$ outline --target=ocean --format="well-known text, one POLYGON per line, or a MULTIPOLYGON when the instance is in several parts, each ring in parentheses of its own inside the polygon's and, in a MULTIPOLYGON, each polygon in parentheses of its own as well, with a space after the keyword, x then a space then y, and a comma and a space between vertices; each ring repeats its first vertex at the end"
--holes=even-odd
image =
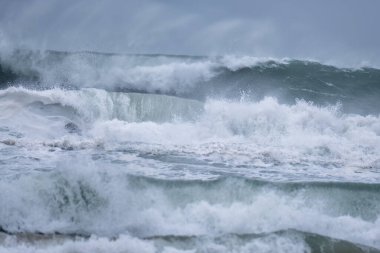
POLYGON ((177 55, 111 54, 106 53, 15 50, 0 54, 0 252, 63 252, 161 252, 166 253, 187 252, 380 252, 380 69, 369 67, 354 67, 336 66, 309 60, 262 58, 229 55, 212 57, 177 55))

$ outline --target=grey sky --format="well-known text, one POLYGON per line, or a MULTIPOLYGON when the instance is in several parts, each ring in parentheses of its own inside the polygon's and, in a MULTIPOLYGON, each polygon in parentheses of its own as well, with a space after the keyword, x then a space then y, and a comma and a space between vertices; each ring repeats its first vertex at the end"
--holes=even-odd
POLYGON ((380 0, 322 0, 318 1, 304 0, 268 0, 264 1, 232 0, 193 1, 177 0, 99 0, 0 0, 0 30, 5 38, 14 45, 33 48, 67 50, 91 50, 111 52, 189 54, 201 55, 240 54, 256 56, 283 57, 314 59, 340 64, 355 64, 366 63, 380 66, 380 0))

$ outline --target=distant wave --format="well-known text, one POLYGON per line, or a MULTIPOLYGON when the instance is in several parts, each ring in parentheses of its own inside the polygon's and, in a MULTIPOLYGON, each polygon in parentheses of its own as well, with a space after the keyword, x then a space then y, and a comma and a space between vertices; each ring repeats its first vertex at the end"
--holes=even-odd
POLYGON ((380 91, 380 70, 373 68, 362 68, 358 69, 340 68, 322 64, 317 62, 286 59, 259 58, 244 56, 240 57, 234 56, 210 57, 191 56, 106 54, 90 52, 81 52, 75 53, 51 51, 32 51, 18 50, 11 53, 0 55, 0 83, 1 87, 18 86, 23 86, 41 89, 56 87, 63 87, 73 89, 85 87, 92 87, 115 91, 120 91, 167 94, 203 100, 208 97, 239 99, 243 96, 246 99, 261 99, 266 96, 276 96, 281 102, 292 103, 297 99, 303 99, 323 105, 341 103, 344 111, 358 113, 379 113, 380 103, 379 97, 380 91))

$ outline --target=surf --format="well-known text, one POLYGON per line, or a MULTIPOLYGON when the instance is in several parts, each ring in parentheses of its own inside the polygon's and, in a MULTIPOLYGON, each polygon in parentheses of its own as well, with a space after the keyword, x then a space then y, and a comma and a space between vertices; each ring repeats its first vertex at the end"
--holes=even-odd
POLYGON ((378 70, 369 68, 352 69, 331 66, 316 62, 287 59, 261 59, 249 57, 190 57, 186 56, 102 54, 90 52, 30 52, 20 51, 7 58, 1 57, 0 124, 0 204, 1 250, 19 252, 26 249, 43 251, 106 247, 115 249, 156 251, 216 248, 227 251, 275 249, 296 252, 335 252, 347 249, 357 252, 378 252, 379 217, 380 121, 376 103, 378 70))

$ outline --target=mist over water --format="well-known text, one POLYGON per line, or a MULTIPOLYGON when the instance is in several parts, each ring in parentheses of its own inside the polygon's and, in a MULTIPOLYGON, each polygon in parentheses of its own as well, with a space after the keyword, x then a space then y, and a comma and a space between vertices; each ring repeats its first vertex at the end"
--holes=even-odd
POLYGON ((300 1, 260 3, 255 1, 184 3, 168 1, 49 1, 0 1, 0 252, 346 252, 380 252, 380 70, 378 66, 379 36, 370 31, 379 19, 374 11, 378 5, 375 1, 365 5, 356 1, 309 3, 300 1))

